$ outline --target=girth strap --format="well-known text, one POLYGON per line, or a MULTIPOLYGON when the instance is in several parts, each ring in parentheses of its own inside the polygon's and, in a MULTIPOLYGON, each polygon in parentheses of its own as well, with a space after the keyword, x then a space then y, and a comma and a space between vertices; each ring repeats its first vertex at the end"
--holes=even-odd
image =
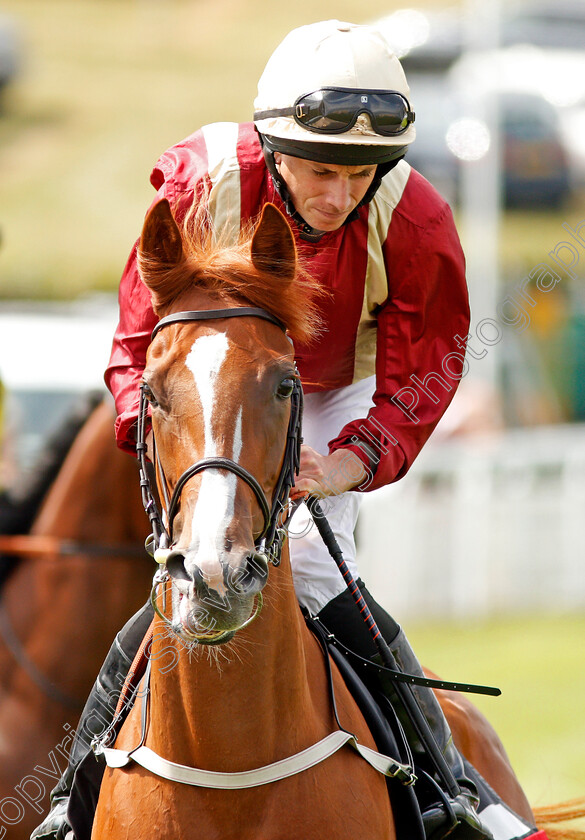
POLYGON ((292 756, 259 768, 238 772, 222 772, 203 770, 176 763, 163 758, 144 745, 129 751, 103 747, 98 752, 103 752, 108 767, 117 768, 123 767, 133 761, 158 776, 179 783, 215 789, 243 789, 271 783, 302 772, 322 762, 347 744, 353 747, 374 769, 388 777, 398 778, 408 783, 414 780, 411 768, 359 743, 353 734, 339 729, 306 749, 292 756))

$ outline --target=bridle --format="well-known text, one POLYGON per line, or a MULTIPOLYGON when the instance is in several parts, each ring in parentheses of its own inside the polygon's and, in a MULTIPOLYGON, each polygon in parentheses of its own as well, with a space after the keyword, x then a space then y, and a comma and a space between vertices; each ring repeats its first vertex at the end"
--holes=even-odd
MULTIPOLYGON (((184 471, 177 481, 170 499, 166 499, 166 513, 167 527, 165 528, 149 480, 146 457, 146 422, 148 410, 148 402, 145 395, 145 384, 141 383, 136 449, 140 467, 140 483, 144 508, 151 522, 152 534, 147 541, 147 548, 157 561, 163 563, 172 543, 173 523, 179 508, 181 493, 186 483, 195 475, 207 469, 222 469, 233 473, 251 488, 262 512, 264 522, 262 530, 255 540, 256 551, 274 565, 278 565, 287 522, 292 515, 289 503, 289 494, 299 467, 300 458, 303 394, 300 379, 296 376, 290 400, 291 406, 283 461, 270 504, 261 485, 251 473, 235 461, 226 457, 212 457, 199 460, 184 471), (283 515, 288 509, 288 514, 283 521, 283 515)), ((252 307, 235 307, 237 308, 178 312, 162 318, 152 331, 151 340, 167 325, 178 323, 251 316, 267 320, 286 332, 286 327, 278 318, 262 308, 252 307)), ((161 486, 165 486, 162 466, 157 456, 157 466, 162 477, 161 486)))

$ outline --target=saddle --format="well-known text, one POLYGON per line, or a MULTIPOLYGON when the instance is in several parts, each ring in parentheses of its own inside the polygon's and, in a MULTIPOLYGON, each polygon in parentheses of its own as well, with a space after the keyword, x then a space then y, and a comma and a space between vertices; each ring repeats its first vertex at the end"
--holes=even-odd
MULTIPOLYGON (((402 784, 398 778, 387 777, 387 786, 395 824, 397 840, 425 840, 426 836, 422 814, 439 810, 445 813, 445 838, 449 835, 449 805, 441 788, 429 774, 418 765, 412 753, 397 712, 379 680, 379 676, 413 682, 417 677, 396 672, 389 675, 377 657, 367 660, 345 646, 325 628, 318 618, 305 615, 306 623, 323 647, 330 671, 330 662, 334 662, 365 720, 380 752, 395 757, 401 762, 413 768, 414 783, 402 784), (370 674, 364 681, 364 673, 370 674)), ((525 824, 505 805, 500 797, 466 759, 462 756, 467 776, 473 779, 479 798, 478 813, 490 808, 503 814, 501 837, 540 840, 541 835, 532 827, 525 824)), ((465 834, 464 827, 460 827, 457 837, 463 840, 465 834)), ((450 687, 460 691, 464 686, 453 683, 450 687)), ((478 686, 466 686, 466 688, 482 688, 478 686)), ((330 679, 331 692, 333 687, 330 679)))

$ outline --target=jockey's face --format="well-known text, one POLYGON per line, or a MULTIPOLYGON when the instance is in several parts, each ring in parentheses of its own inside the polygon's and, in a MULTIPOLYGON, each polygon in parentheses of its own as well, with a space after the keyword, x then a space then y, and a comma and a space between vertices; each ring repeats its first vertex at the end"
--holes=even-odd
POLYGON ((326 232, 335 230, 342 226, 348 216, 364 198, 375 176, 376 165, 366 165, 352 166, 314 162, 275 152, 274 159, 278 170, 285 182, 296 210, 309 225, 317 230, 326 232))

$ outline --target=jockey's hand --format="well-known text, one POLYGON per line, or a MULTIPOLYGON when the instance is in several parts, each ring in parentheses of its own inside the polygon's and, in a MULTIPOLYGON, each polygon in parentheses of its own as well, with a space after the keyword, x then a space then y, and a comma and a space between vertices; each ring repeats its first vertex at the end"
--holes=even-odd
POLYGON ((302 445, 301 451, 299 475, 295 480, 295 486, 291 492, 290 497, 294 500, 312 495, 319 497, 338 495, 356 487, 367 479, 367 471, 362 461, 351 450, 339 449, 328 455, 322 455, 307 445, 302 445))

